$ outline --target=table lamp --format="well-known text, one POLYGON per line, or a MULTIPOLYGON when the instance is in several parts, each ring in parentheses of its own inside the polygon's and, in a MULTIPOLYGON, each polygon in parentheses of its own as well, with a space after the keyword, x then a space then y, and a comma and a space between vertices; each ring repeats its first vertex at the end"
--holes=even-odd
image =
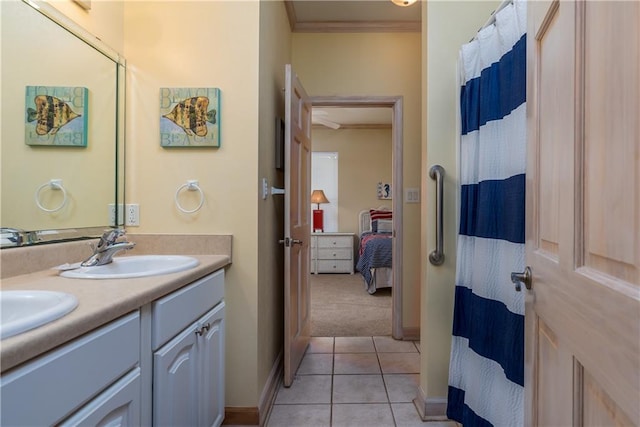
POLYGON ((313 190, 311 196, 311 203, 317 203, 317 209, 313 210, 313 232, 323 232, 323 211, 321 210, 319 205, 322 203, 329 203, 329 202, 324 193, 323 190, 313 190))

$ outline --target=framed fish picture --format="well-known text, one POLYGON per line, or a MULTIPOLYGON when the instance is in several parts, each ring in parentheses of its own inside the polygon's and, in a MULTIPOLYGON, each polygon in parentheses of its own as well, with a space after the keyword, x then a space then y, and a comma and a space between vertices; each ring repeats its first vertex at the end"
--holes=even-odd
POLYGON ((27 145, 42 146, 68 146, 87 147, 88 110, 88 89, 83 87, 35 86, 26 86, 25 111, 25 141, 27 145))
POLYGON ((160 143, 162 147, 220 147, 220 90, 216 88, 160 88, 160 143))

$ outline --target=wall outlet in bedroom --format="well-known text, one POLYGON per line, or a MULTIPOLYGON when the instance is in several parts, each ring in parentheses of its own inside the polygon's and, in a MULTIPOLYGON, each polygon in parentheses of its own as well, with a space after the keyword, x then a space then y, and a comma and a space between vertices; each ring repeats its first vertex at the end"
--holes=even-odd
POLYGON ((405 203, 420 203, 420 189, 418 188, 406 188, 405 191, 405 195, 404 199, 405 203))

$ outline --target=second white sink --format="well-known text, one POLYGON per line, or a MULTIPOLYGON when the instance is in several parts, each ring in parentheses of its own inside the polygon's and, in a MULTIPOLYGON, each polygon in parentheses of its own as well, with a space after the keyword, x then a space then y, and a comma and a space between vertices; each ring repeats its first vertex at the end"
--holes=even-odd
POLYGON ((131 256, 115 257, 111 263, 99 266, 85 267, 64 271, 60 273, 61 276, 69 278, 92 279, 118 279, 144 277, 148 276, 159 275, 183 271, 197 266, 199 262, 196 258, 178 255, 140 255, 136 256, 131 256))
POLYGON ((61 317, 75 309, 78 304, 77 298, 73 295, 61 292, 38 290, 1 290, 0 295, 0 339, 7 338, 48 323, 61 317))

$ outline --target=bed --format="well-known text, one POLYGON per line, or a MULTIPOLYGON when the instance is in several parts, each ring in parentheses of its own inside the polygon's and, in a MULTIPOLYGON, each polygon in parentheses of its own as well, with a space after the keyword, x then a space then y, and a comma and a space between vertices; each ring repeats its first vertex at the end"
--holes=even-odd
POLYGON ((384 208, 362 210, 359 214, 359 232, 360 240, 356 270, 360 272, 365 282, 365 288, 369 294, 373 294, 380 288, 392 287, 392 212, 384 208))

